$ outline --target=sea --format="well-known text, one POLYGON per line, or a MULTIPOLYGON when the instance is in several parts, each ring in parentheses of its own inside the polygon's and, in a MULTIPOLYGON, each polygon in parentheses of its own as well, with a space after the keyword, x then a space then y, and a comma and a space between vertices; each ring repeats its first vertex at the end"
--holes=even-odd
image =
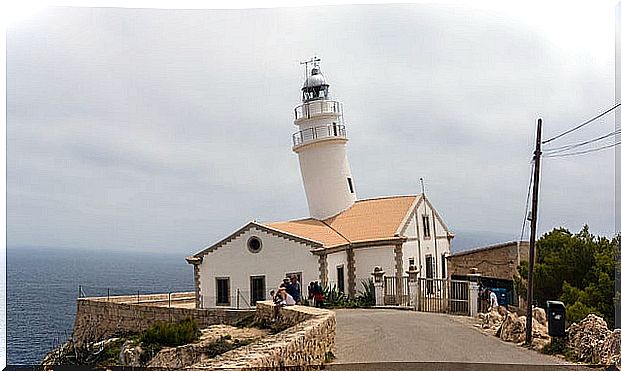
MULTIPOLYGON (((113 251, 74 248, 8 247, 6 253, 6 267, 7 365, 37 365, 49 351, 67 340, 73 327, 77 298, 81 289, 84 296, 106 296, 110 289, 110 295, 127 295, 186 291, 193 291, 193 269, 184 259, 187 254, 177 252, 113 251)), ((493 243, 508 241, 513 236, 486 232, 457 232, 452 247, 453 253, 493 243)))
POLYGON ((7 290, 6 294, 7 302, 6 310, 7 322, 7 365, 32 365, 39 364, 47 352, 68 339, 72 330, 76 308, 76 301, 80 287, 85 296, 106 296, 109 288, 111 295, 142 294, 168 292, 193 291, 193 269, 184 259, 187 254, 179 253, 132 251, 104 251, 98 250, 27 247, 9 247, 6 254, 7 290))

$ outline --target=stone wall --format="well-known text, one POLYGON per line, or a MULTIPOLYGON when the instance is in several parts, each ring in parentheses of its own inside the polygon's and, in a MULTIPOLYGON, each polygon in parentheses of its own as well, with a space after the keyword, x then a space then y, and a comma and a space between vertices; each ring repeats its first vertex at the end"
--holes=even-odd
POLYGON ((453 275, 464 276, 470 273, 470 268, 477 268, 479 273, 485 277, 490 277, 499 279, 512 280, 517 271, 520 261, 528 261, 528 253, 529 249, 528 242, 523 241, 519 245, 519 251, 517 242, 513 242, 491 246, 465 252, 457 253, 447 258, 448 277, 453 275))
MULTIPOLYGON (((77 344, 87 341, 99 341, 117 334, 143 331, 158 321, 164 321, 177 322, 188 317, 195 318, 200 328, 215 324, 231 324, 254 312, 253 310, 215 309, 200 309, 179 307, 163 305, 162 299, 168 304, 168 294, 163 294, 162 298, 155 295, 151 298, 147 295, 142 297, 139 305, 136 297, 110 297, 109 301, 105 298, 78 298, 77 303, 77 308, 73 332, 73 339, 77 344)), ((177 302, 187 300, 182 294, 177 302)))
MULTIPOLYGON (((276 321, 284 325, 292 326, 276 334, 269 336, 249 345, 228 352, 213 359, 192 365, 189 369, 198 370, 214 368, 218 369, 239 368, 249 369, 264 368, 276 368, 286 366, 311 368, 322 364, 325 360, 327 354, 334 351, 336 328, 335 312, 322 309, 303 306, 293 306, 280 308, 276 321)), ((259 323, 274 320, 275 307, 272 302, 257 302, 256 319, 259 323)))

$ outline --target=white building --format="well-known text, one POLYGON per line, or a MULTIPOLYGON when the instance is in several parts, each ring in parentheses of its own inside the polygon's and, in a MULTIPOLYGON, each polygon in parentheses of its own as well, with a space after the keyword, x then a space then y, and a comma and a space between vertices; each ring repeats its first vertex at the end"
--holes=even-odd
POLYGON ((418 266, 422 277, 435 278, 446 278, 446 260, 453 235, 424 194, 357 200, 355 189, 346 151, 347 138, 341 103, 330 99, 328 90, 329 86, 318 65, 318 60, 312 59, 313 67, 302 88, 302 104, 294 108, 294 124, 300 129, 293 136, 293 150, 298 156, 310 217, 298 220, 268 223, 250 222, 222 240, 186 259, 193 266, 198 307, 231 306, 247 306, 266 298, 270 290, 278 287, 284 277, 297 274, 304 288, 312 281, 320 281, 323 287, 333 285, 349 295, 355 295, 362 287, 361 282, 370 278, 374 267, 381 266, 387 276, 403 277, 410 265, 418 266))

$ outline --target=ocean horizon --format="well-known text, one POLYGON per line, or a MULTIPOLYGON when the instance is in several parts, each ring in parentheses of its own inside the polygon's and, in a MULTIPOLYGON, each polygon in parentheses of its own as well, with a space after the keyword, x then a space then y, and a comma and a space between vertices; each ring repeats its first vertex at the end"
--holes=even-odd
POLYGON ((79 288, 81 287, 86 296, 106 296, 109 288, 111 295, 125 295, 143 293, 191 291, 193 287, 193 268, 184 261, 184 253, 132 251, 117 251, 85 250, 65 248, 9 247, 6 254, 7 287, 7 365, 30 365, 39 364, 44 356, 52 349, 68 339, 72 331, 79 288))

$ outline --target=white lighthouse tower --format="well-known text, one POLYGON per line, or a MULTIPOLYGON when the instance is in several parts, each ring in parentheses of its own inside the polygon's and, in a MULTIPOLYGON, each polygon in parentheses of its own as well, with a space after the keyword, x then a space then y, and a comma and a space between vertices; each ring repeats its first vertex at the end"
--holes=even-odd
POLYGON ((323 220, 339 213, 351 207, 357 199, 346 150, 347 139, 341 102, 330 100, 328 92, 329 85, 319 69, 319 59, 314 58, 307 62, 301 62, 307 66, 306 79, 302 88, 302 104, 294 108, 294 123, 300 130, 293 135, 293 151, 298 154, 301 172, 311 218, 323 220), (312 63, 310 77, 308 73, 308 63, 312 63))

